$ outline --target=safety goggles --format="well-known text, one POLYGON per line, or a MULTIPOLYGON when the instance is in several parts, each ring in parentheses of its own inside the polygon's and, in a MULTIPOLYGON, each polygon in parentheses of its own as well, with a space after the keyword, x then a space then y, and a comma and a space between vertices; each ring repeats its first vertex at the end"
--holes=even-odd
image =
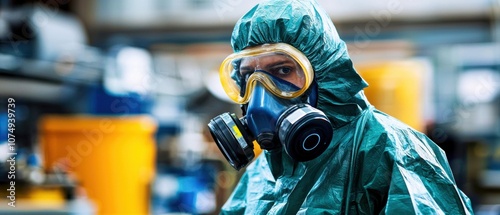
POLYGON ((252 92, 257 83, 261 83, 264 87, 278 97, 288 99, 299 97, 308 89, 312 82, 314 77, 314 73, 311 64, 305 55, 294 47, 284 43, 277 43, 273 44, 266 44, 248 48, 239 52, 229 55, 223 62, 219 70, 220 80, 225 91, 231 100, 239 104, 243 104, 248 103, 252 92))

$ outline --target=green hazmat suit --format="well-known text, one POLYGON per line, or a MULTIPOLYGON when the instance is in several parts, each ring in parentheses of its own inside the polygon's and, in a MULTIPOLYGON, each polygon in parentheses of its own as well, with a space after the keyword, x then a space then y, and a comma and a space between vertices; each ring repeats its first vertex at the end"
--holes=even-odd
POLYGON ((466 195, 457 188, 444 152, 425 135, 416 131, 394 118, 371 107, 362 90, 368 85, 356 72, 348 55, 345 43, 340 39, 330 18, 314 0, 272 0, 259 3, 240 19, 235 26, 231 41, 235 52, 260 44, 281 42, 289 44, 301 51, 309 58, 315 72, 315 80, 318 85, 318 100, 317 107, 327 115, 334 127, 333 139, 328 149, 318 158, 305 162, 296 162, 289 157, 283 149, 263 152, 247 167, 234 191, 223 207, 221 214, 399 214, 473 214, 470 201, 466 195))

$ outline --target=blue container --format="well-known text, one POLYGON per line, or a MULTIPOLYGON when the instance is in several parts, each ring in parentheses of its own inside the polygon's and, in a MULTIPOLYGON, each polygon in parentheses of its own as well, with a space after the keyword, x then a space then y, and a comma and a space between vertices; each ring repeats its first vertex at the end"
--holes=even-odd
POLYGON ((89 87, 88 110, 88 114, 105 115, 122 115, 145 114, 150 113, 151 107, 153 102, 151 97, 137 94, 129 94, 125 96, 117 96, 112 94, 105 90, 104 86, 99 84, 99 85, 89 87))

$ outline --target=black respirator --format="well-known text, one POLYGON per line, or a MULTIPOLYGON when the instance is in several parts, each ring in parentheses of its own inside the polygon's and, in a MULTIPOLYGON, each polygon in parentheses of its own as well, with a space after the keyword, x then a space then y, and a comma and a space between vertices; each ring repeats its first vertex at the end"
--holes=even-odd
POLYGON ((327 148, 331 141, 333 133, 333 129, 330 122, 324 113, 310 105, 316 103, 317 90, 312 90, 307 99, 309 102, 303 101, 303 98, 285 99, 280 98, 267 91, 261 84, 257 84, 254 89, 253 94, 248 104, 244 105, 244 116, 239 118, 233 113, 224 113, 212 119, 208 124, 211 134, 217 145, 225 157, 234 168, 238 170, 249 164, 255 156, 253 149, 253 142, 256 141, 263 150, 280 150, 282 146, 288 155, 293 159, 300 162, 312 160, 322 154, 327 148))

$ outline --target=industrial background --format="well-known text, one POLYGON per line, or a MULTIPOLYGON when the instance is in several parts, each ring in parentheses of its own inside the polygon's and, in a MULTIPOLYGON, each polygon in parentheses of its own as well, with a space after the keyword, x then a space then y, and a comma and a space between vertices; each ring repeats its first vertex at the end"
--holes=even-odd
MULTIPOLYGON (((260 1, 203 0, 0 0, 0 214, 217 214, 241 175, 230 167, 213 142, 206 125, 211 118, 223 112, 241 113, 240 108, 225 96, 218 79, 218 67, 224 58, 231 53, 230 38, 235 21, 260 1)), ((397 118, 429 136, 446 152, 458 186, 471 198, 476 214, 500 214, 500 0, 432 0, 318 0, 330 15, 341 37, 346 41, 356 69, 370 85, 364 92, 375 107, 397 118)))

